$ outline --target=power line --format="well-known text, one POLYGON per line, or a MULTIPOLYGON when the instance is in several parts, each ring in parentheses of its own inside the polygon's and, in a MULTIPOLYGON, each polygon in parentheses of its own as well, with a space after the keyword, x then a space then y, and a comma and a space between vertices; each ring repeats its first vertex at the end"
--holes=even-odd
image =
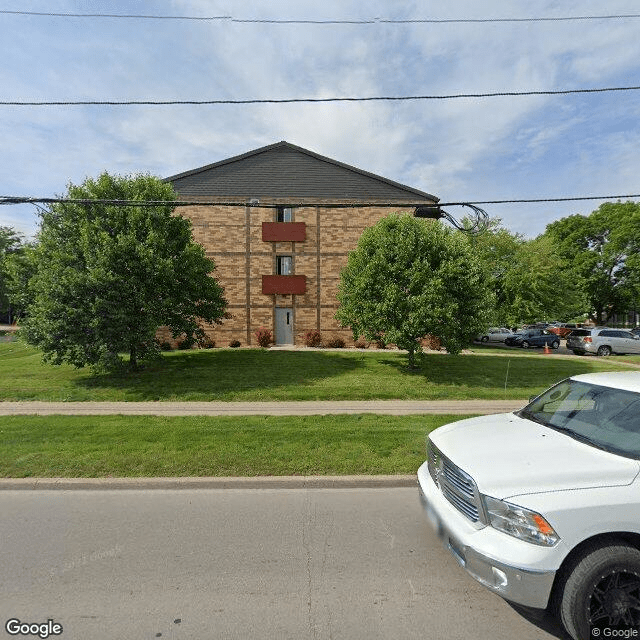
POLYGON ((640 18, 640 14, 587 15, 567 16, 557 16, 513 18, 453 18, 435 19, 427 18, 405 19, 389 19, 377 17, 369 19, 284 19, 236 18, 229 16, 195 16, 173 15, 126 14, 85 13, 43 12, 11 10, 0 10, 0 14, 47 17, 131 19, 170 20, 221 22, 228 22, 241 24, 312 25, 362 25, 385 24, 462 24, 495 23, 557 22, 599 20, 615 20, 640 18))
MULTIPOLYGON (((254 208, 277 208, 279 204, 265 203, 253 204, 246 200, 217 201, 181 200, 174 201, 154 200, 130 200, 55 198, 19 196, 0 196, 0 205, 37 204, 75 204, 84 206, 97 204, 119 206, 169 206, 174 207, 197 206, 248 206, 254 208)), ((439 202, 433 206, 442 207, 500 204, 545 203, 579 201, 606 200, 618 200, 640 198, 640 194, 580 196, 549 198, 489 200, 482 201, 452 202, 439 202)), ((418 207, 418 201, 408 202, 399 202, 362 201, 353 203, 333 202, 323 202, 320 206, 324 208, 354 208, 366 206, 407 207, 418 207)), ((306 207, 316 203, 302 202, 295 203, 287 200, 287 205, 296 208, 306 207)))
POLYGON ((633 91, 639 90, 640 86, 628 86, 626 87, 614 87, 550 90, 511 91, 480 93, 468 93, 437 95, 389 96, 355 97, 301 98, 265 99, 248 99, 232 100, 228 99, 212 100, 77 100, 53 101, 0 101, 0 106, 150 106, 227 105, 269 104, 313 103, 346 102, 401 101, 438 100, 526 96, 562 95, 633 91))
POLYGON ((479 205, 500 204, 525 203, 540 203, 563 202, 577 201, 600 200, 616 200, 636 198, 640 198, 640 194, 626 194, 624 195, 590 196, 562 197, 556 198, 521 199, 503 200, 474 201, 466 202, 458 202, 438 203, 440 207, 449 206, 479 205))

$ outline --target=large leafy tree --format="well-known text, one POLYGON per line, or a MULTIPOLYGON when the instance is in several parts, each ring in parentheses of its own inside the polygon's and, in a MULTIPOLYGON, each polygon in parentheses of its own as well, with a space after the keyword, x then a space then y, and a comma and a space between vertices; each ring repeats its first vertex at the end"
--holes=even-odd
POLYGON ((14 258, 21 255, 25 250, 26 245, 24 241, 24 236, 12 227, 6 226, 0 226, 0 318, 11 322, 14 314, 14 310, 11 303, 12 285, 12 271, 11 264, 14 258))
POLYGON ((556 319, 567 321, 583 314, 588 305, 581 288, 567 286, 567 261, 559 255, 556 245, 549 237, 541 236, 524 243, 516 254, 503 279, 503 287, 506 294, 506 302, 503 308, 498 310, 508 323, 517 324, 556 319))
POLYGON ((462 233, 452 231, 439 223, 415 218, 411 216, 392 214, 366 230, 362 235, 355 250, 349 254, 348 262, 341 275, 338 297, 340 304, 336 316, 342 325, 351 327, 355 338, 362 335, 371 340, 382 339, 408 351, 410 368, 415 366, 415 354, 421 352, 421 339, 429 334, 437 336, 447 351, 456 355, 486 326, 491 300, 485 272, 462 233))
POLYGON ((511 326, 520 320, 515 318, 511 305, 513 293, 507 279, 513 268, 515 260, 526 243, 525 238, 520 234, 511 232, 502 226, 500 218, 492 218, 481 232, 470 235, 469 240, 474 252, 481 262, 486 271, 488 283, 494 295, 495 306, 491 315, 491 323, 511 326))
POLYGON ((203 248, 192 240, 191 222, 174 213, 171 204, 162 204, 176 199, 172 186, 151 175, 115 176, 104 173, 96 179, 87 178, 81 186, 70 185, 65 199, 83 201, 55 203, 43 216, 34 255, 37 270, 29 282, 31 303, 21 332, 27 341, 43 350, 45 359, 56 364, 67 362, 77 367, 119 362, 119 353, 128 353, 130 369, 138 368, 140 360, 157 352, 156 333, 160 326, 168 326, 175 335, 198 336, 200 322, 218 322, 223 317, 226 303, 221 287, 212 275, 215 265, 205 254, 203 248), (104 201, 138 201, 141 205, 109 203, 104 201))
POLYGON ((640 278, 640 263, 638 256, 640 249, 640 203, 630 202, 603 203, 588 216, 574 215, 549 224, 545 233, 555 241, 561 253, 570 265, 564 282, 572 287, 582 287, 587 296, 596 321, 601 324, 607 321, 613 314, 627 311, 637 303, 638 285, 640 278))
POLYGON ((583 312, 587 305, 581 288, 567 287, 567 259, 563 258, 552 238, 544 236, 529 240, 502 227, 500 219, 492 219, 486 230, 469 238, 474 250, 486 267, 491 287, 495 294, 496 304, 492 321, 497 324, 510 326, 547 319, 557 319, 568 320, 583 312))

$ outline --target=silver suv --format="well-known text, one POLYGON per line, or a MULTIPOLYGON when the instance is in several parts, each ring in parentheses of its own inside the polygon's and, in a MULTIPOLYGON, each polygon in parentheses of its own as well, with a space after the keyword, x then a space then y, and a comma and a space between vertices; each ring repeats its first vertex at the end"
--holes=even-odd
POLYGON ((575 329, 567 338, 566 346, 576 354, 583 355, 586 353, 596 354, 600 356, 607 356, 613 353, 621 354, 630 353, 640 353, 640 336, 633 334, 629 331, 619 329, 603 328, 596 328, 592 329, 575 329))

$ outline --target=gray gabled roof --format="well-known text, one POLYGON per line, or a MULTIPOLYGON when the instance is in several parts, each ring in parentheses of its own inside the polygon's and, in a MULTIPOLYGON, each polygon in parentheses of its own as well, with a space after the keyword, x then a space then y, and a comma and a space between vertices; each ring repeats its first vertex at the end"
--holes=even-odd
POLYGON ((221 161, 166 178, 165 182, 171 182, 177 193, 184 197, 261 198, 288 199, 286 198, 345 200, 429 201, 436 203, 439 199, 432 195, 318 154, 283 141, 221 161))

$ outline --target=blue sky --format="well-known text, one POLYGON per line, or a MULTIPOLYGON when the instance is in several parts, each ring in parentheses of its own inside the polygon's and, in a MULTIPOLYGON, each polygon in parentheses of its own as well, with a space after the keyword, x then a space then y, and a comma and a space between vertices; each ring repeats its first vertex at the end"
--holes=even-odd
MULTIPOLYGON (((283 140, 438 196, 444 202, 640 193, 640 91, 614 93, 426 101, 268 105, 21 107, 0 106, 0 195, 48 197, 65 193, 68 182, 78 183, 105 170, 114 173, 148 172, 165 177, 283 140)), ((56 18, 0 14, 1 41, 0 100, 194 100, 397 95, 431 95, 607 87, 640 85, 640 19, 476 24, 275 25, 188 21, 56 18)), ((640 13, 636 0, 591 1, 454 0, 435 9, 433 3, 331 0, 321 3, 302 0, 239 1, 197 0, 31 0, 1 0, 0 9, 76 13, 127 13, 273 19, 399 19, 512 18, 640 13)), ((511 230, 534 238, 549 222, 576 213, 590 213, 599 201, 542 204, 486 205, 485 210, 511 230)), ((36 231, 38 219, 33 206, 0 206, 0 225, 12 226, 29 236, 36 231)))

